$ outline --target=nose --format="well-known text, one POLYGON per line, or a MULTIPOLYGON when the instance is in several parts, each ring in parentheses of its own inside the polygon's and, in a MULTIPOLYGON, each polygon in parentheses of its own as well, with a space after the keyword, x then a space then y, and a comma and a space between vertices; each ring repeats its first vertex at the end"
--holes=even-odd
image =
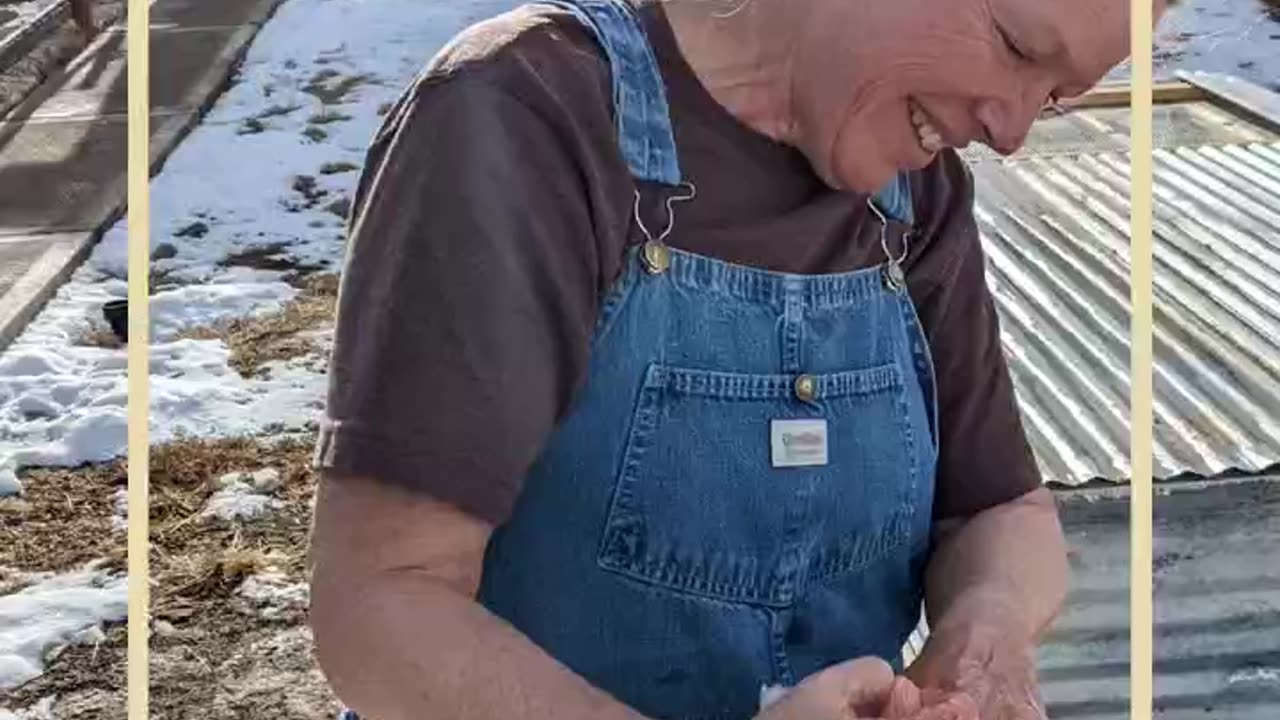
POLYGON ((994 150, 1002 155, 1011 155, 1022 147, 1033 123, 1041 109, 1041 105, 1027 106, 1031 109, 1021 107, 1026 103, 1016 103, 1001 99, 988 99, 979 103, 976 109, 977 118, 985 134, 984 142, 994 150))

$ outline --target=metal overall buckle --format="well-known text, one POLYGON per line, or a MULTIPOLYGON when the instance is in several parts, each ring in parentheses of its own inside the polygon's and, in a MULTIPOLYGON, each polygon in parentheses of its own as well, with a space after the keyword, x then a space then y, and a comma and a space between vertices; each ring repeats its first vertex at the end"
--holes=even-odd
POLYGON ((895 293, 902 292, 906 287, 906 281, 905 272, 902 266, 909 254, 910 248, 911 231, 904 232, 901 238, 903 244, 901 255, 895 257, 888 244, 888 220, 872 198, 867 198, 867 205, 880 221, 880 243, 886 258, 886 262, 882 270, 883 281, 887 289, 895 293))
POLYGON ((644 222, 640 208, 641 196, 638 187, 634 192, 634 217, 636 222, 646 239, 640 255, 642 265, 649 274, 656 275, 664 273, 671 267, 671 250, 663 241, 673 232, 675 222, 674 203, 692 200, 696 195, 696 187, 690 182, 683 182, 680 187, 687 188, 686 193, 671 195, 666 199, 667 223, 661 233, 655 236, 644 222))

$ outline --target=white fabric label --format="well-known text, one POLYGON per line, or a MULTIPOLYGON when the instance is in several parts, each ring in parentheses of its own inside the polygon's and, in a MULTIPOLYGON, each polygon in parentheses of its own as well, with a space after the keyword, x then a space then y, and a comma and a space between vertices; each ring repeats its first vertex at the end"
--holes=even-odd
POLYGON ((828 464, 827 420, 823 419, 791 419, 787 420, 772 420, 771 428, 772 467, 788 467, 819 466, 828 464))

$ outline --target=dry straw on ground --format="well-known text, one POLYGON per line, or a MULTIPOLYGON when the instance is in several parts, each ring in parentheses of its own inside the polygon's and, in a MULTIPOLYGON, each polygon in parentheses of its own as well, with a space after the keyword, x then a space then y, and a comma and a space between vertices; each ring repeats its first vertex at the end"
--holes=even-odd
MULTIPOLYGON (((278 439, 187 440, 154 447, 150 463, 152 564, 151 717, 160 720, 206 720, 210 717, 233 717, 251 720, 311 720, 334 717, 339 708, 313 659, 306 612, 306 552, 315 479, 310 466, 313 436, 278 439), (271 511, 250 519, 222 520, 201 514, 225 474, 266 469, 279 473, 280 485, 270 493, 278 503, 271 511), (254 583, 266 592, 246 592, 254 583)), ((62 471, 36 471, 25 474, 26 496, 0 504, 0 566, 29 569, 72 568, 94 558, 115 557, 123 567, 123 533, 112 533, 113 488, 124 481, 123 463, 62 471)), ((5 697, 6 707, 26 709, 52 696, 58 720, 124 719, 126 633, 121 626, 108 628, 104 642, 66 649, 50 662, 48 672, 5 697)))
POLYGON ((231 350, 230 365, 244 377, 253 377, 261 375, 269 363, 285 361, 306 357, 318 357, 322 350, 317 334, 331 325, 337 298, 338 280, 337 275, 313 275, 296 280, 301 288, 300 294, 279 311, 256 317, 234 319, 228 322, 186 331, 182 336, 197 339, 219 339, 225 342, 231 350))

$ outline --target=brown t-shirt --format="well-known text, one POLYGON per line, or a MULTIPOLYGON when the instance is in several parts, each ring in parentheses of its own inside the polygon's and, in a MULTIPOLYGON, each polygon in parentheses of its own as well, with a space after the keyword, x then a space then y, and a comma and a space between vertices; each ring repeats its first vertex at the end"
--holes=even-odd
MULTIPOLYGON (((319 466, 337 476, 368 477, 417 489, 497 524, 507 517, 527 470, 566 413, 584 378, 598 303, 620 273, 625 248, 639 237, 632 219, 634 182, 617 148, 608 63, 590 35, 569 15, 547 8, 524 8, 469 29, 441 52, 393 110, 372 146, 355 201, 331 370, 329 405, 317 452, 319 466)), ((641 12, 666 81, 683 174, 699 188, 696 200, 679 205, 671 246, 764 269, 808 274, 846 271, 882 263, 878 223, 861 196, 831 190, 817 178, 801 154, 747 128, 714 100, 687 66, 658 4, 646 4, 641 12)), ((972 213, 972 178, 956 154, 948 151, 913 178, 917 230, 904 269, 934 356, 939 390, 941 448, 934 516, 962 516, 1012 499, 1040 485, 1040 477, 1024 436, 1002 350, 995 308, 984 280, 984 259, 972 213)))

